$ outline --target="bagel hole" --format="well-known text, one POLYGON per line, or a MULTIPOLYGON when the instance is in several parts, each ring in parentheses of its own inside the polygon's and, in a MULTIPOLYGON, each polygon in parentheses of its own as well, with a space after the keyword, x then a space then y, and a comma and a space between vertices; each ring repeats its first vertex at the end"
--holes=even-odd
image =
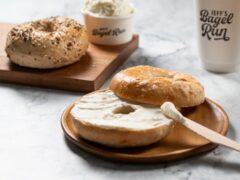
POLYGON ((186 79, 182 78, 180 79, 175 80, 177 81, 188 81, 186 79))
POLYGON ((120 107, 118 107, 111 112, 114 114, 129 114, 135 111, 135 109, 129 105, 124 105, 120 107))
POLYGON ((151 76, 155 78, 173 78, 174 76, 175 75, 169 74, 163 74, 155 73, 151 73, 151 76))
POLYGON ((35 22, 34 24, 33 22, 33 27, 39 31, 46 32, 54 32, 55 30, 55 28, 54 23, 50 22, 35 22))
POLYGON ((51 22, 46 22, 46 25, 45 25, 43 30, 47 32, 53 32, 54 30, 54 24, 51 22))

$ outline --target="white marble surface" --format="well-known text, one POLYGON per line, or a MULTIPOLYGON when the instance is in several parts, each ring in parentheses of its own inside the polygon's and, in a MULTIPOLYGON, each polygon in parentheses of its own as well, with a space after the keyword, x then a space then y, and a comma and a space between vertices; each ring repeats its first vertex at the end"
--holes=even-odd
MULTIPOLYGON (((64 108, 82 94, 69 92, 0 83, 0 180, 31 179, 69 179, 73 180, 86 179, 106 179, 136 179, 140 180, 151 179, 209 179, 240 179, 240 153, 220 147, 209 153, 179 161, 165 164, 143 165, 131 165, 114 163, 96 157, 82 151, 66 142, 59 122, 61 114, 64 108)), ((133 0, 137 8, 136 23, 136 31, 141 35, 141 48, 132 55, 120 69, 139 64, 146 64, 185 72, 196 76, 205 86, 207 96, 221 104, 229 114, 231 125, 228 136, 240 142, 240 98, 239 94, 240 88, 240 73, 222 74, 216 74, 208 72, 202 69, 196 54, 196 39, 194 33, 193 0, 133 0)), ((81 20, 80 8, 82 1, 78 0, 20 0, 0 0, 0 21, 11 22, 20 22, 55 15, 62 15, 72 17, 81 20)))

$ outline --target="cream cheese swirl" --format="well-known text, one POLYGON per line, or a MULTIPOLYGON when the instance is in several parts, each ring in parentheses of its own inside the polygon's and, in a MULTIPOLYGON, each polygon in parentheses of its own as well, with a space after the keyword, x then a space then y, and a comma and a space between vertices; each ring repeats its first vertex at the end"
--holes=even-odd
POLYGON ((109 90, 104 90, 84 96, 77 102, 75 104, 71 111, 71 114, 76 120, 80 120, 85 123, 90 124, 97 125, 106 128, 129 129, 138 130, 143 129, 154 128, 161 125, 166 123, 168 124, 173 121, 162 114, 160 108, 156 106, 151 106, 140 104, 136 104, 126 101, 115 96, 113 92, 109 90))

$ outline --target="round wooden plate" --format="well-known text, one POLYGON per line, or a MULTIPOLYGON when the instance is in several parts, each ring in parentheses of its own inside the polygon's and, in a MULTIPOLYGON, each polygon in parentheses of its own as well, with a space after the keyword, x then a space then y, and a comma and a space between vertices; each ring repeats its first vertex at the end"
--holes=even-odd
MULTIPOLYGON (((70 117, 70 112, 74 104, 68 106, 63 113, 61 120, 61 124, 64 132, 67 138, 72 142, 77 145, 81 148, 89 152, 100 156, 106 158, 119 161, 128 162, 157 162, 170 161, 190 156, 209 151, 217 146, 206 140, 180 124, 176 123, 166 138, 159 142, 149 146, 134 148, 125 148, 121 149, 111 148, 95 143, 82 139, 77 133, 74 128, 72 121, 70 117)), ((223 135, 226 134, 229 126, 229 122, 228 117, 224 110, 220 106, 214 102, 208 99, 204 103, 196 107, 182 109, 181 111, 183 115, 223 135)))

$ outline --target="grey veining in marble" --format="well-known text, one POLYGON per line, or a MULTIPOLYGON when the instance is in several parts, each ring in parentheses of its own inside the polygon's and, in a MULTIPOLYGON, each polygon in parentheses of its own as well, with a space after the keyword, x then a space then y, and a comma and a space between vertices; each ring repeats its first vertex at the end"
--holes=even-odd
MULTIPOLYGON (((84 152, 65 140, 60 124, 60 117, 64 108, 82 94, 70 92, 37 88, 0 83, 0 180, 26 180, 47 179, 68 180, 91 179, 97 180, 128 179, 146 180, 163 179, 173 180, 177 179, 190 180, 203 179, 212 180, 219 179, 240 180, 240 153, 220 147, 209 153, 202 155, 171 163, 148 165, 133 165, 114 163, 96 157, 84 152)), ((229 114, 231 125, 228 136, 240 142, 240 73, 222 74, 216 74, 208 72, 202 69, 197 56, 196 41, 194 31, 193 0, 134 0, 137 10, 135 21, 136 31, 141 35, 141 48, 135 52, 119 70, 133 65, 144 64, 185 72, 196 76, 205 86, 207 96, 221 104, 229 114)), ((9 22, 21 22, 54 15, 63 15, 82 20, 80 12, 82 0, 20 0, 0 0, 0 21, 9 22)), ((107 87, 107 81, 103 87, 107 87)))

